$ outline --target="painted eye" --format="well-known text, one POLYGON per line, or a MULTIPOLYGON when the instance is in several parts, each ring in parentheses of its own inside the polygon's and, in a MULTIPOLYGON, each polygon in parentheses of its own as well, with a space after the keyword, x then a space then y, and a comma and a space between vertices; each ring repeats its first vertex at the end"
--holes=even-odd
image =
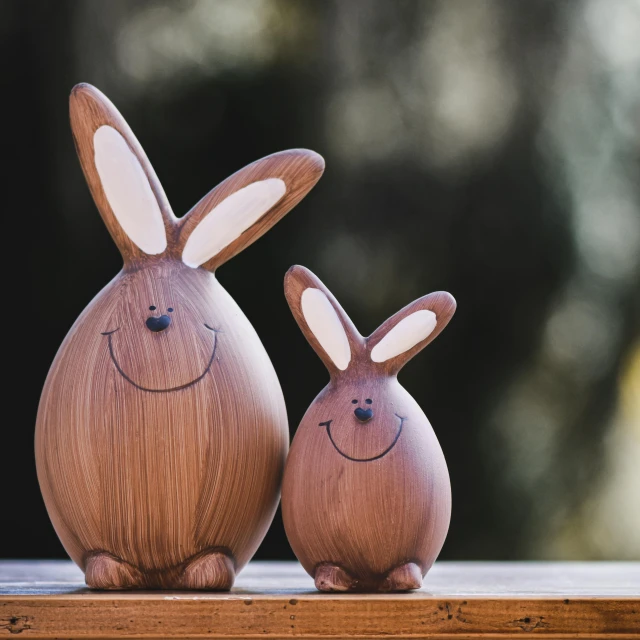
POLYGON ((365 403, 366 402, 368 404, 372 404, 372 400, 370 399, 366 399, 365 403))
POLYGON ((174 310, 174 309, 170 307, 166 310, 169 312, 173 312, 174 310))
POLYGON ((352 404, 357 404, 358 402, 355 398, 353 401, 352 399, 352 404))
POLYGON ((156 306, 152 305, 149 308, 149 310, 154 311, 156 310, 156 306))

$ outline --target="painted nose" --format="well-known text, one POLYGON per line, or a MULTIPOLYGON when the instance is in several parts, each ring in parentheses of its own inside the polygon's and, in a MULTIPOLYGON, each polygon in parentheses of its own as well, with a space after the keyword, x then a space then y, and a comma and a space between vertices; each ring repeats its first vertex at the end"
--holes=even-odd
POLYGON ((148 329, 154 332, 159 332, 165 330, 171 323, 171 319, 168 315, 163 315, 159 317, 149 317, 146 321, 146 325, 148 329))
POLYGON ((365 410, 359 407, 354 410, 355 417, 363 423, 369 421, 373 416, 373 412, 370 408, 365 410))

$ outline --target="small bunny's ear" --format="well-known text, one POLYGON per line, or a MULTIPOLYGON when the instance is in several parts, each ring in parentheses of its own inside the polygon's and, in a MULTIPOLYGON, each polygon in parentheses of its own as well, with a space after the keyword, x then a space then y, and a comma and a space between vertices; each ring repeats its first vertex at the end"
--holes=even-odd
POLYGON ((295 149, 274 154, 257 161, 234 174, 206 195, 181 221, 180 242, 184 244, 182 255, 183 262, 193 268, 201 266, 212 271, 248 246, 265 233, 304 197, 320 178, 324 169, 324 160, 316 153, 303 149, 295 149))
POLYGON ((142 259, 147 255, 159 255, 167 249, 167 235, 172 230, 175 220, 160 183, 144 152, 128 125, 111 102, 97 89, 86 83, 75 86, 70 97, 70 117, 76 148, 83 171, 94 200, 109 231, 121 252, 126 262, 142 259))
POLYGON ((296 320, 306 338, 327 367, 332 375, 346 370, 352 362, 363 350, 364 340, 335 298, 319 279, 309 270, 299 265, 290 268, 285 277, 285 296, 296 320))
POLYGON ((381 364, 390 373, 396 373, 417 353, 433 340, 446 326, 455 312, 456 306, 455 298, 446 292, 436 292, 423 297, 408 305, 385 322, 367 340, 367 346, 370 350, 370 355, 372 362, 381 364))

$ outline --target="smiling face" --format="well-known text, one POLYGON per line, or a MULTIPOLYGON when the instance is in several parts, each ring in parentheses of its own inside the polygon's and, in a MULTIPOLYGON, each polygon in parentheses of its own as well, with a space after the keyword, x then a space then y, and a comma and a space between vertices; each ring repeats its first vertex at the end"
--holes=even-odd
POLYGON ((407 429, 412 430, 425 418, 416 403, 398 383, 396 376, 401 367, 416 353, 433 340, 449 321, 455 309, 455 300, 447 292, 438 292, 418 299, 387 320, 367 339, 359 333, 338 302, 317 277, 304 267, 294 266, 285 275, 285 295, 295 318, 307 339, 329 370, 331 382, 316 399, 303 419, 308 428, 325 430, 327 441, 342 458, 357 463, 373 462, 389 455, 405 436, 407 429))
POLYGON ((390 454, 400 440, 408 419, 406 403, 402 402, 401 389, 394 381, 381 379, 360 387, 355 391, 347 380, 342 389, 340 384, 330 385, 312 407, 305 421, 313 428, 323 428, 326 432, 326 437, 335 451, 344 458, 353 462, 363 463, 378 460, 390 454))
MULTIPOLYGON (((215 362, 218 341, 215 306, 226 307, 211 291, 218 286, 212 272, 261 236, 305 196, 322 174, 325 162, 314 152, 301 149, 279 152, 241 169, 211 191, 180 219, 175 216, 149 160, 127 124, 111 102, 93 86, 83 84, 75 86, 70 99, 70 116, 77 152, 90 189, 102 217, 124 260, 124 275, 109 288, 118 293, 107 302, 105 317, 96 329, 100 333, 111 364, 125 381, 142 391, 161 393, 181 390, 202 380, 215 362)), ((227 309, 236 306, 226 294, 227 309)))
POLYGON ((215 362, 220 340, 220 315, 215 303, 219 286, 212 275, 202 270, 192 270, 177 262, 144 269, 124 275, 120 284, 110 293, 114 302, 106 318, 95 329, 102 337, 105 352, 109 354, 111 364, 123 379, 139 390, 146 392, 173 392, 195 385, 207 375, 215 362))

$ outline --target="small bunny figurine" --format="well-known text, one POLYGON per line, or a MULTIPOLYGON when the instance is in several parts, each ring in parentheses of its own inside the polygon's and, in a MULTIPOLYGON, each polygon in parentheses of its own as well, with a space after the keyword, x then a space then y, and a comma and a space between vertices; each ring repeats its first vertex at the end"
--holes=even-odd
POLYGON ((433 293, 416 300, 389 319, 368 338, 362 337, 334 297, 313 273, 301 266, 291 267, 285 278, 285 295, 299 327, 330 372, 330 381, 306 412, 294 438, 286 464, 282 495, 283 518, 287 535, 294 552, 320 591, 404 591, 418 588, 444 543, 450 521, 451 499, 449 476, 442 450, 428 420, 415 401, 395 378, 400 368, 442 331, 455 312, 456 302, 448 292, 433 293))
POLYGON ((180 219, 175 217, 149 161, 123 118, 103 94, 90 85, 77 85, 70 98, 71 122, 80 162, 97 207, 124 260, 124 268, 91 302, 70 330, 54 360, 41 397, 36 428, 36 457, 39 482, 51 520, 70 557, 83 569, 88 586, 103 589, 154 588, 228 590, 265 535, 276 509, 289 437, 286 410, 278 379, 262 344, 246 317, 213 275, 216 269, 262 235, 306 195, 323 173, 323 158, 308 150, 279 152, 249 165, 217 186, 180 219))

